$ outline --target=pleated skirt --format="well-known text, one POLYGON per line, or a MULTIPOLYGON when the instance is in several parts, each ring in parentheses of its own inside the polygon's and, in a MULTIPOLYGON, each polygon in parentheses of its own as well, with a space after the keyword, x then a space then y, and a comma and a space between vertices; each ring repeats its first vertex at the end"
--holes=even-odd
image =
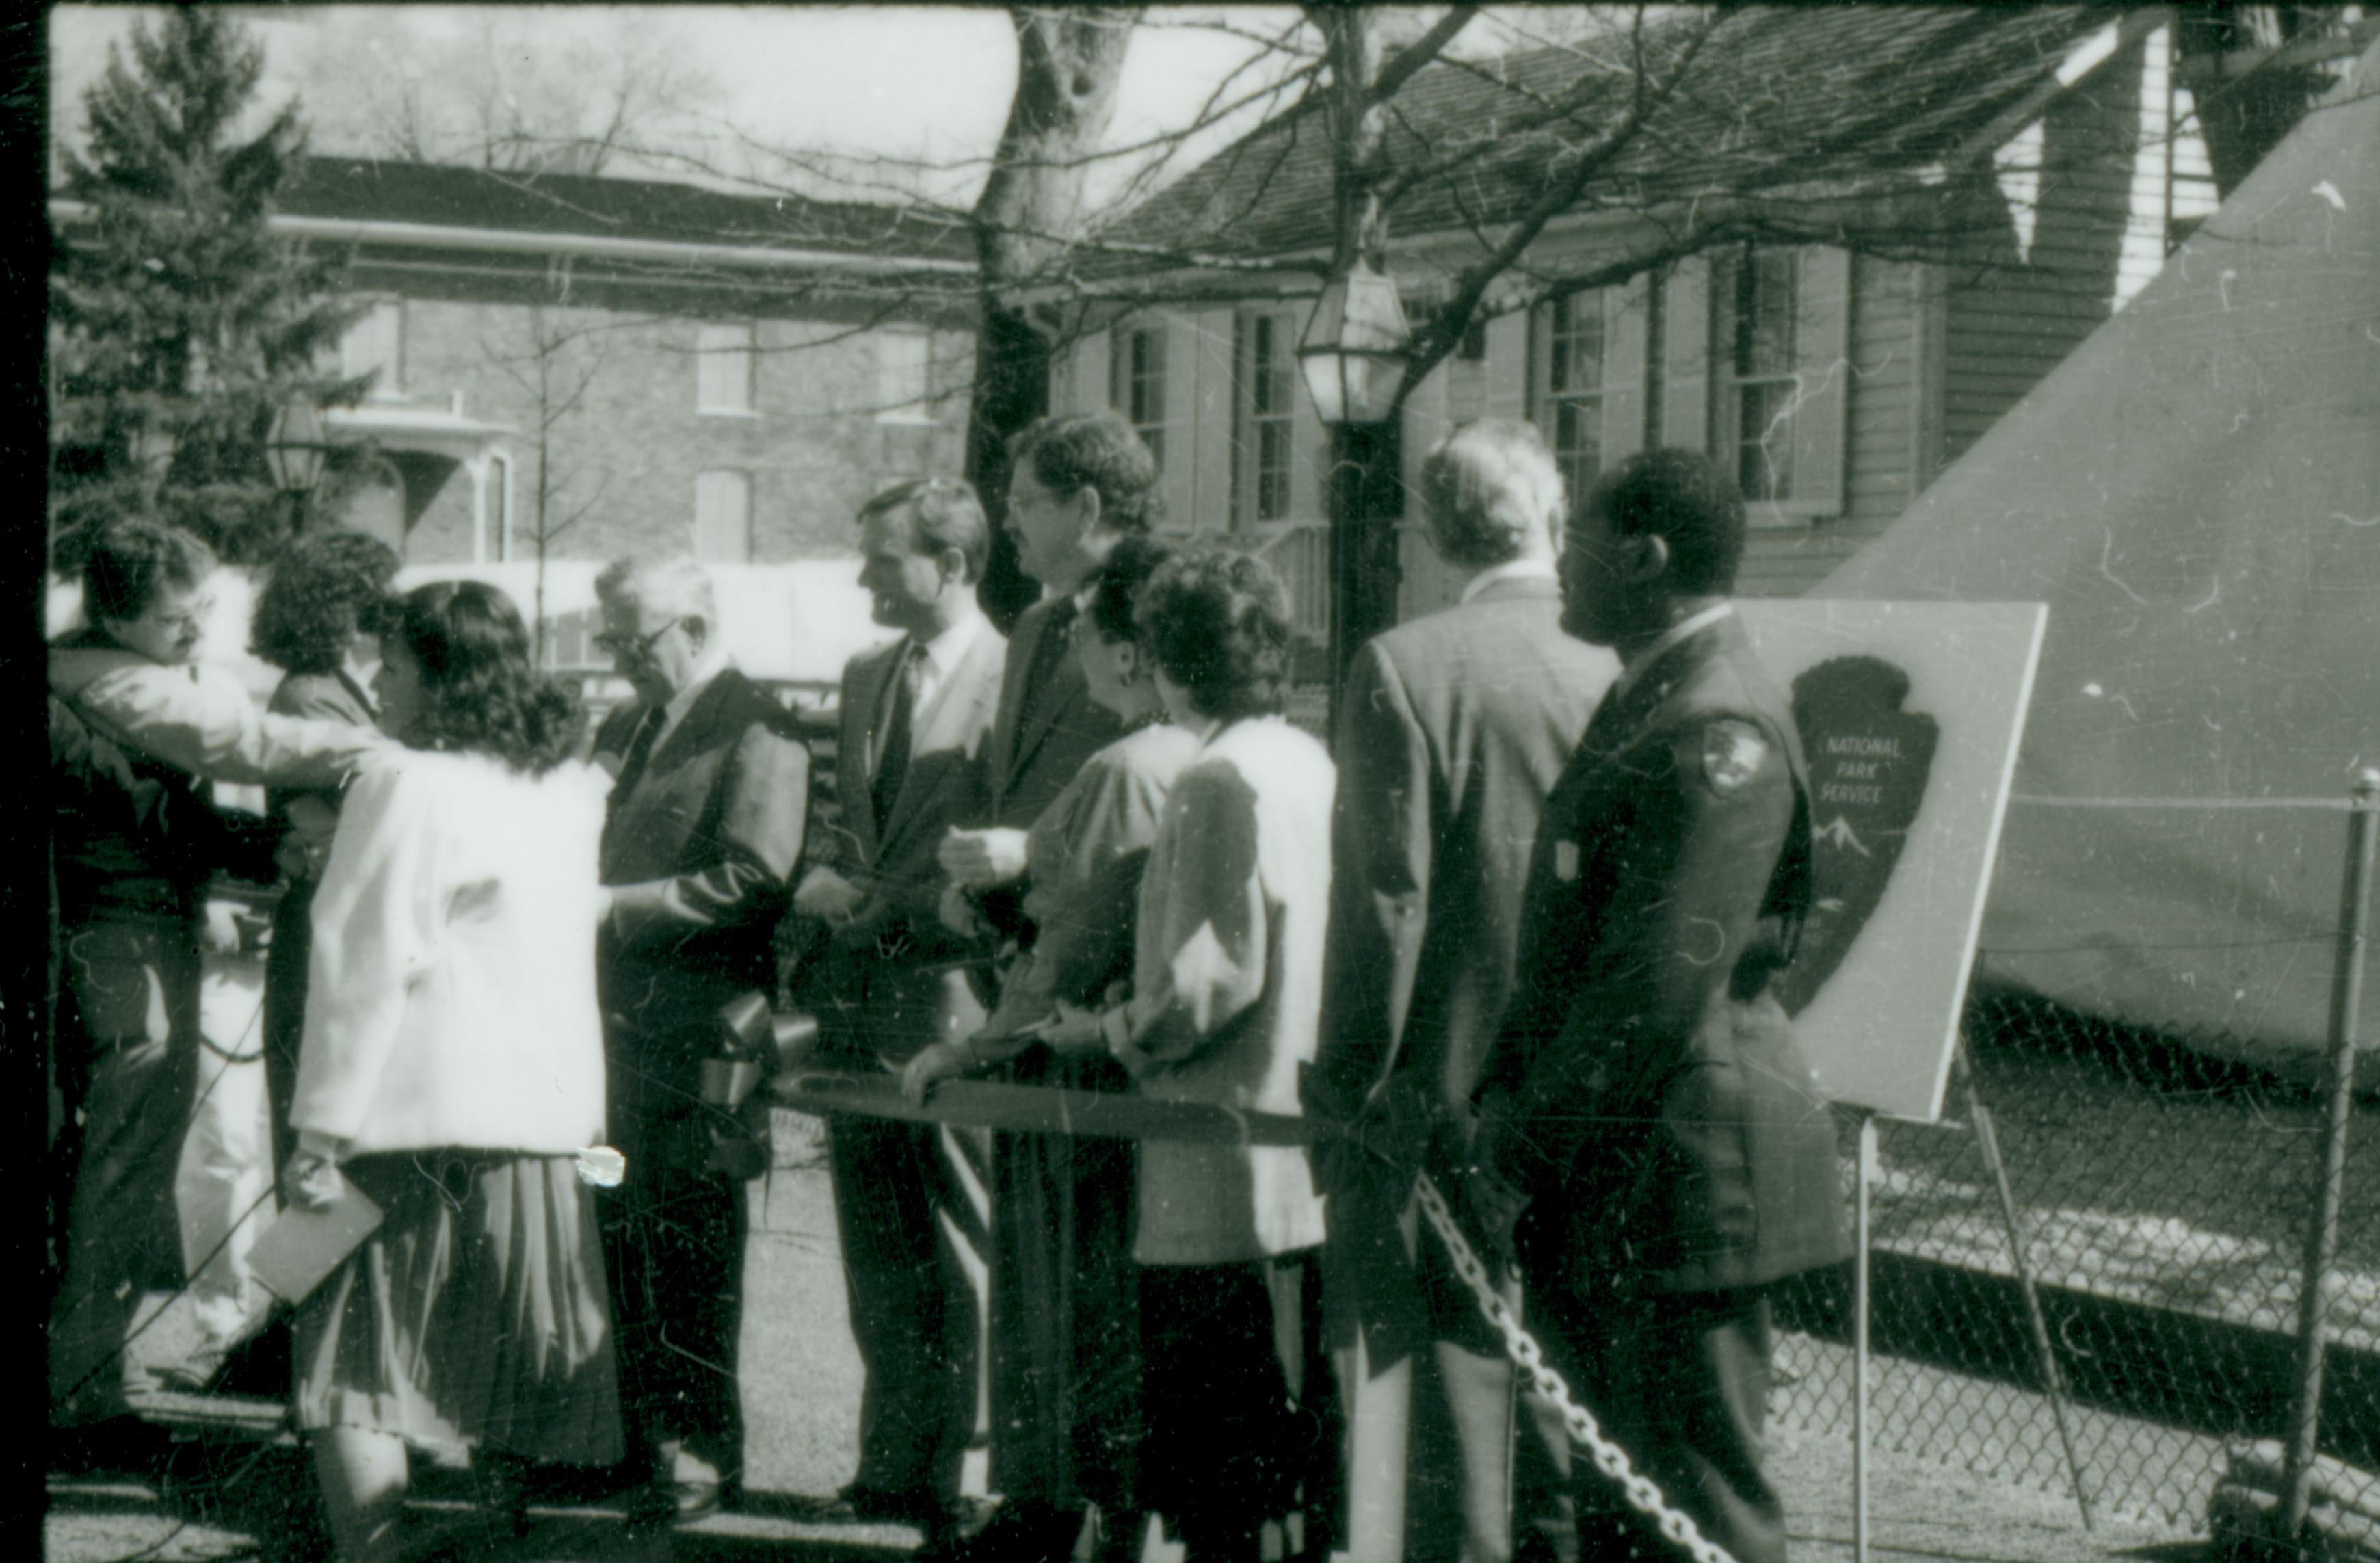
POLYGON ((308 1430, 349 1426, 393 1434, 417 1445, 488 1448, 543 1462, 610 1465, 624 1458, 617 1372, 592 1191, 577 1177, 572 1157, 450 1149, 359 1155, 342 1171, 385 1213, 382 1226, 304 1303, 294 1323, 298 1423, 308 1430))

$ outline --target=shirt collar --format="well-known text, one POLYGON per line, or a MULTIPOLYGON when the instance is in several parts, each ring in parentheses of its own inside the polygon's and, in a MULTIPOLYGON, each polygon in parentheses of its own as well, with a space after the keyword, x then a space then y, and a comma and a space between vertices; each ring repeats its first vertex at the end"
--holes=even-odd
POLYGON ((1523 557, 1484 569, 1471 579, 1461 592, 1460 603, 1466 605, 1493 586, 1511 580, 1553 580, 1558 579, 1556 568, 1551 562, 1537 557, 1523 557))
POLYGON ((913 640, 920 656, 930 665, 937 677, 947 675, 968 653, 990 626, 990 621, 970 597, 965 602, 962 617, 930 640, 921 641, 913 640))
POLYGON ((664 705, 664 721, 674 726, 716 677, 731 664, 732 656, 726 645, 722 642, 707 647, 692 669, 688 680, 664 705))
POLYGON ((1616 702, 1640 681, 1643 674, 1670 651, 1694 634, 1733 615, 1734 604, 1722 600, 1673 625, 1624 665, 1621 674, 1611 688, 1609 698, 1616 702))

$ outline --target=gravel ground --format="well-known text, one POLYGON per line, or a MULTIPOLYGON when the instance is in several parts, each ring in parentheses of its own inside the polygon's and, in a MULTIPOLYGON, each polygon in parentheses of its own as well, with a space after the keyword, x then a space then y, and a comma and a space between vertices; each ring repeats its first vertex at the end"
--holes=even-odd
MULTIPOLYGON (((817 1528, 795 1520, 798 1496, 830 1494, 851 1474, 859 1376, 850 1340, 824 1173, 800 1167, 775 1175, 756 1224, 745 1349, 752 1497, 746 1513, 722 1517, 675 1537, 638 1545, 621 1535, 615 1509, 598 1503, 539 1507, 528 1539, 503 1543, 484 1532, 476 1511, 452 1499, 416 1504, 421 1525, 458 1528, 452 1556, 477 1563, 703 1563, 732 1558, 765 1563, 834 1563, 896 1558, 915 1544, 915 1533, 897 1528, 817 1528)), ((2006 1462, 1986 1435, 1966 1440, 1946 1433, 1922 1454, 1878 1448, 1869 1466, 1872 1557, 2066 1563, 2102 1558, 2212 1559, 2204 1540, 2164 1525, 2103 1514, 2086 1533, 2070 1496, 1995 1478, 2006 1462)), ((162 1496, 153 1480, 52 1480, 45 1555, 58 1563, 248 1558, 289 1525, 264 1495, 273 1477, 301 1469, 289 1452, 241 1471, 249 1450, 226 1447, 185 1452, 185 1470, 237 1475, 214 1516, 193 1518, 194 1503, 162 1496)), ((1840 1433, 1799 1425, 1790 1387, 1781 1401, 1772 1470, 1787 1501, 1796 1558, 1848 1559, 1852 1550, 1851 1447, 1840 1433)), ((1981 1427, 1990 1387, 1940 1374, 1932 1395, 1952 1424, 1969 1409, 1981 1427)), ((1838 1349, 1791 1337, 1784 1363, 1805 1374, 1838 1349)), ((1926 1372, 1887 1362, 1879 1374, 1926 1372)), ((1169 1562, 1176 1549, 1155 1547, 1150 1563, 1169 1562)), ((2028 1426, 2004 1423, 2015 1438, 2036 1436, 2028 1426)))

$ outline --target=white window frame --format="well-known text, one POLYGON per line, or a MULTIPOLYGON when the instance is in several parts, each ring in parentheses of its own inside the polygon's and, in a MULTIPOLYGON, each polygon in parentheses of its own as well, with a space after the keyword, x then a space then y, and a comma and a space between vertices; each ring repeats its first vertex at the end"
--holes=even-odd
POLYGON ((924 329, 884 327, 875 331, 877 375, 877 423, 932 426, 939 421, 935 410, 932 378, 934 359, 932 333, 924 329), (903 345, 897 353, 893 345, 903 345), (916 344, 914 354, 908 345, 916 344))
POLYGON ((753 482, 749 470, 721 468, 701 470, 696 473, 693 513, 688 533, 690 549, 698 561, 705 564, 748 563, 753 556, 752 516, 753 482), (723 555, 706 545, 706 494, 735 496, 735 507, 740 509, 740 546, 723 555))
POLYGON ((1534 421, 1555 458, 1572 496, 1586 495, 1606 465, 1606 455, 1612 444, 1607 423, 1611 403, 1609 382, 1613 337, 1609 289, 1585 289, 1544 301, 1531 312, 1531 398, 1534 421), (1579 336, 1581 316, 1591 316, 1596 343, 1587 384, 1571 385, 1572 360, 1563 350, 1565 340, 1579 336), (1582 421, 1591 420, 1593 463, 1583 470, 1574 449, 1565 449, 1562 413, 1573 409, 1582 421))
POLYGON ((757 355, 754 326, 750 324, 707 323, 697 325, 696 372, 696 411, 699 417, 757 418, 757 355))
POLYGON ((1296 313, 1292 310, 1261 310, 1239 314, 1234 346, 1232 385, 1233 429, 1231 526, 1235 532, 1279 526, 1297 519, 1297 399, 1305 394, 1295 360, 1296 313), (1278 489, 1268 489, 1267 468, 1278 470, 1278 489), (1271 361, 1259 365, 1260 351, 1271 361), (1259 385, 1260 369, 1268 384, 1259 385))
POLYGON ((1166 379, 1168 369, 1166 323, 1161 319, 1112 328, 1110 359, 1110 406, 1131 424, 1150 451, 1161 474, 1166 466, 1166 379))
POLYGON ((340 377, 352 379, 369 372, 374 376, 367 396, 373 401, 404 400, 406 303, 401 298, 372 299, 364 313, 341 336, 338 349, 340 377), (362 361, 369 352, 370 362, 362 361))

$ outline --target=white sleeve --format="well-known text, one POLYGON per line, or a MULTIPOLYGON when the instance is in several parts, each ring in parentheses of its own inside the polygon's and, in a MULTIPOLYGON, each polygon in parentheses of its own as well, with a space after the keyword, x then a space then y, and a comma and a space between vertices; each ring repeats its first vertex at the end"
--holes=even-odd
POLYGON ((212 781, 308 788, 339 785, 363 752, 381 745, 375 734, 348 723, 285 716, 262 710, 232 678, 219 670, 137 664, 105 672, 76 692, 75 699, 111 736, 171 764, 212 781))
POLYGON ((435 959, 445 899, 437 891, 439 778, 399 760, 368 765, 349 791, 311 911, 312 941, 301 1052, 291 1123, 346 1140, 358 1134, 402 1025, 409 983, 435 959))

